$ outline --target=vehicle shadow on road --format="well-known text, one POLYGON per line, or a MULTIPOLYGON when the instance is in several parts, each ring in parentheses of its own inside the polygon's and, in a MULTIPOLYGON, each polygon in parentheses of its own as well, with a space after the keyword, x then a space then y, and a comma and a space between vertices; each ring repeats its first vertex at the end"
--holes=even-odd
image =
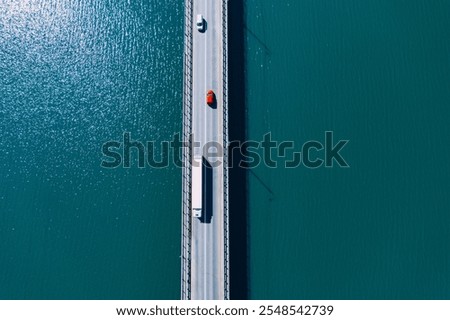
POLYGON ((213 185, 213 169, 210 163, 203 157, 203 162, 202 166, 203 174, 203 182, 202 184, 203 188, 202 193, 203 191, 203 203, 202 205, 203 209, 203 213, 200 219, 200 223, 211 223, 212 218, 213 214, 213 189, 212 191, 213 185))
MULTIPOLYGON (((249 272, 249 250, 248 227, 248 173, 246 169, 238 166, 243 157, 236 149, 234 153, 229 155, 232 167, 229 172, 229 203, 230 257, 230 298, 234 300, 248 299, 250 283, 249 272)), ((244 14, 244 1, 228 1, 228 8, 228 56, 229 66, 228 70, 229 86, 228 104, 229 128, 229 141, 245 141, 247 137, 246 96, 244 40, 245 33, 244 14)))

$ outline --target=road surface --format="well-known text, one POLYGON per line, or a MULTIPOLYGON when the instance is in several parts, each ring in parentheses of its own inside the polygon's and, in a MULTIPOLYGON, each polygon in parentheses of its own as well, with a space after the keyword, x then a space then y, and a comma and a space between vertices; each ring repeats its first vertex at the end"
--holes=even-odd
MULTIPOLYGON (((194 136, 194 141, 199 141, 201 146, 214 142, 222 147, 223 141, 223 65, 222 0, 194 0, 193 13, 193 79, 192 132, 194 136), (202 14, 206 22, 206 27, 204 32, 197 31, 195 24, 197 14, 202 14), (206 94, 208 90, 214 90, 217 102, 212 106, 206 105, 206 94)), ((206 150, 199 148, 193 150, 193 155, 203 155, 213 168, 205 168, 203 192, 204 205, 202 218, 192 218, 191 267, 191 299, 196 300, 225 299, 224 276, 225 272, 224 267, 225 242, 224 237, 224 202, 223 166, 213 165, 222 157, 208 157, 206 150)), ((208 151, 215 152, 216 148, 212 147, 208 151)))

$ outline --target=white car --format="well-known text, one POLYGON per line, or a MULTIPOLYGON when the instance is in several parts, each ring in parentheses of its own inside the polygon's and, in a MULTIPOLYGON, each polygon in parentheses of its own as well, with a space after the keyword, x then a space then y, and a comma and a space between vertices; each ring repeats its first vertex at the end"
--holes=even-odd
POLYGON ((203 32, 204 30, 204 25, 205 25, 203 16, 200 14, 198 14, 196 19, 196 23, 197 29, 199 32, 203 32))

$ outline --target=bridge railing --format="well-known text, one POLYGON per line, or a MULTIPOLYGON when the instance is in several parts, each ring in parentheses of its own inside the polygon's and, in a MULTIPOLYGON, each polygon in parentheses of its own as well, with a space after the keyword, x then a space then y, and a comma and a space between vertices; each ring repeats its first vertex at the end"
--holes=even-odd
POLYGON ((222 30, 223 52, 223 76, 222 74, 223 80, 223 148, 224 152, 223 165, 224 175, 223 179, 224 199, 223 209, 224 217, 224 271, 224 291, 225 289, 224 295, 225 299, 230 299, 229 266, 229 199, 228 186, 229 188, 228 165, 229 156, 228 151, 228 109, 228 0, 222 0, 222 30))
POLYGON ((190 193, 191 185, 191 150, 190 146, 191 144, 192 120, 192 96, 193 90, 192 86, 193 82, 192 64, 193 54, 193 39, 192 30, 193 24, 192 20, 193 14, 193 0, 185 0, 184 50, 183 61, 183 72, 184 76, 183 95, 183 139, 184 143, 189 142, 188 148, 183 148, 183 160, 182 177, 183 181, 182 192, 182 234, 181 245, 182 251, 181 260, 181 299, 186 300, 190 299, 191 295, 191 275, 190 271, 191 267, 191 217, 190 213, 191 203, 191 197, 190 193))

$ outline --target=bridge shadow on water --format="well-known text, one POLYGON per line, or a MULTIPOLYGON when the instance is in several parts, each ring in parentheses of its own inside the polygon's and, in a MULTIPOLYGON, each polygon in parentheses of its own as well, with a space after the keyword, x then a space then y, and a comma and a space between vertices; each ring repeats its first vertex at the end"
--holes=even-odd
MULTIPOLYGON (((249 299, 249 251, 248 228, 248 171, 238 165, 242 158, 237 149, 232 155, 230 152, 230 163, 231 167, 229 173, 229 196, 230 264, 230 299, 249 299)), ((229 141, 246 141, 247 135, 246 100, 245 65, 244 38, 245 34, 244 13, 244 1, 228 1, 228 52, 229 66, 228 70, 229 86, 228 104, 229 108, 229 141)))

